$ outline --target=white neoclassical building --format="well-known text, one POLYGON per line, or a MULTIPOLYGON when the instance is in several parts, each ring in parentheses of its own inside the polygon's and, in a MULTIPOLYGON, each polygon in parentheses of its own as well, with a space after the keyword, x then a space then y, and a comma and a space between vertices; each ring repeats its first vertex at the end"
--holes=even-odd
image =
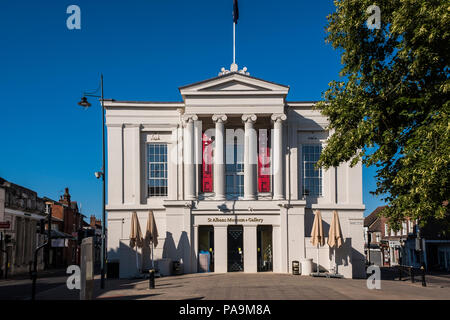
POLYGON ((147 268, 150 263, 149 247, 136 250, 131 248, 129 239, 132 213, 137 212, 143 234, 147 223, 148 211, 153 210, 159 235, 153 258, 162 270, 171 261, 179 261, 183 273, 193 273, 207 270, 218 273, 237 271, 253 273, 267 271, 282 273, 292 272, 292 262, 311 258, 316 265, 318 253, 320 267, 328 271, 334 266, 333 251, 326 245, 318 249, 311 245, 310 238, 315 210, 320 210, 323 218, 324 233, 327 237, 333 210, 337 210, 344 239, 343 246, 335 251, 338 272, 348 278, 365 277, 364 260, 362 181, 362 166, 358 165, 352 168, 346 163, 328 170, 318 170, 314 166, 329 136, 326 118, 313 108, 314 102, 288 102, 287 97, 290 87, 250 76, 246 69, 238 71, 235 65, 232 72, 223 70, 217 77, 180 87, 182 102, 105 101, 108 151, 108 266, 118 265, 122 279, 135 275, 139 268, 147 268))

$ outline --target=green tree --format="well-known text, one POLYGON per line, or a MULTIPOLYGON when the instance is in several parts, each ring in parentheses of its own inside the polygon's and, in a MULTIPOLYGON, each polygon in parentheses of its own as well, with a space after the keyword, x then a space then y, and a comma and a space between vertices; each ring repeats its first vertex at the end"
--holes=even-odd
POLYGON ((332 81, 317 107, 330 121, 329 129, 334 131, 317 164, 327 169, 344 161, 350 161, 353 166, 359 161, 368 166, 377 165, 377 188, 373 193, 381 196, 389 205, 381 214, 390 218, 393 229, 398 229, 404 217, 418 218, 424 226, 427 220, 434 219, 449 221, 450 177, 450 141, 449 102, 450 82, 449 78, 450 32, 450 1, 443 0, 335 0, 336 11, 328 16, 327 35, 326 40, 342 53, 341 59, 342 67, 339 81, 332 81), (367 21, 370 15, 366 11, 370 5, 378 5, 381 13, 381 27, 377 29, 368 29, 367 21))

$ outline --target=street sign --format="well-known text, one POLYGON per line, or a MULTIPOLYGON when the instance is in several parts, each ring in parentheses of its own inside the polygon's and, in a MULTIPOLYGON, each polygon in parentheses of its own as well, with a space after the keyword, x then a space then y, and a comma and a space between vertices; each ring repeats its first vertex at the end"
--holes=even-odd
POLYGON ((0 229, 9 229, 10 227, 10 222, 8 221, 1 221, 0 224, 0 229))

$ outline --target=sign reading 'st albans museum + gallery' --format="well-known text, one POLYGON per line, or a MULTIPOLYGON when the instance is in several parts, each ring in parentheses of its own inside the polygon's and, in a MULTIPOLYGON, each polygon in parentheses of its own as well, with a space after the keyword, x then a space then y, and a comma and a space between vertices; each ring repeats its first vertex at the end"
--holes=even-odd
POLYGON ((225 218, 215 217, 213 218, 208 218, 208 222, 219 222, 224 223, 222 222, 229 223, 243 223, 247 222, 258 223, 263 223, 264 219, 256 217, 248 218, 241 218, 233 217, 225 218))

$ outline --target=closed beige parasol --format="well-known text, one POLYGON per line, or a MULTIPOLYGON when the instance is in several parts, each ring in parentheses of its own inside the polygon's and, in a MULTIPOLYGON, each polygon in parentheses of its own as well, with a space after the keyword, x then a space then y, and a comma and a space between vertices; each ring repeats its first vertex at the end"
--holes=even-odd
POLYGON ((321 214, 319 210, 315 210, 315 216, 311 233, 311 243, 315 246, 319 246, 317 245, 323 246, 325 243, 323 232, 322 219, 321 214))
POLYGON ((138 218, 136 212, 132 213, 131 221, 130 242, 130 247, 132 248, 136 247, 136 267, 138 271, 139 273, 140 271, 138 257, 138 252, 137 248, 142 248, 143 246, 143 238, 138 218))
POLYGON ((328 243, 329 247, 333 247, 338 248, 342 246, 342 234, 338 214, 336 210, 334 210, 333 213, 332 222, 330 228, 328 240, 328 243))
POLYGON ((317 246, 317 275, 319 275, 320 266, 319 261, 319 245, 322 246, 325 244, 324 236, 323 231, 322 219, 321 214, 319 210, 315 210, 315 216, 311 233, 311 243, 315 246, 317 246))
POLYGON ((155 220, 154 217, 153 211, 149 210, 147 224, 145 238, 145 243, 149 245, 151 249, 151 259, 152 269, 154 269, 154 264, 153 253, 154 249, 158 244, 158 233, 155 220))
POLYGON ((136 212, 133 212, 132 215, 131 221, 130 242, 130 247, 132 248, 136 247, 138 248, 142 248, 143 244, 143 238, 138 218, 136 212))
POLYGON ((149 244, 151 242, 155 248, 158 244, 158 233, 154 217, 153 211, 149 211, 148 216, 146 232, 145 237, 145 242, 149 244))
POLYGON ((334 210, 333 213, 332 222, 330 228, 328 240, 328 244, 330 248, 334 248, 334 274, 337 274, 336 252, 336 249, 341 247, 343 242, 343 238, 338 214, 336 210, 334 210))

